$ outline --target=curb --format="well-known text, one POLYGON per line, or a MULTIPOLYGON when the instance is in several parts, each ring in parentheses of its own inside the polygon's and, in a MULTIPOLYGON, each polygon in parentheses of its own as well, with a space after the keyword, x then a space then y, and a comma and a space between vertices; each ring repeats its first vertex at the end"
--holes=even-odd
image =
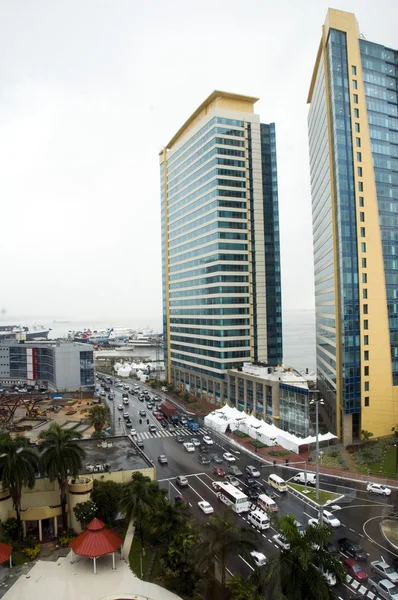
POLYGON ((313 508, 318 508, 323 507, 321 508, 329 507, 333 504, 335 504, 342 500, 345 496, 343 494, 339 496, 335 499, 327 502, 328 503, 322 504, 318 503, 307 496, 301 492, 289 486, 289 482, 287 482, 288 489, 290 493, 307 504, 313 508))

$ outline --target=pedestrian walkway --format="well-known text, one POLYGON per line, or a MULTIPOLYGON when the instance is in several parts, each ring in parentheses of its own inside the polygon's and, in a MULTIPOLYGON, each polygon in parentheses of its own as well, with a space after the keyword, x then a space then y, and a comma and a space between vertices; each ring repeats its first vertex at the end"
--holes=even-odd
POLYGON ((195 435, 206 435, 206 430, 202 428, 199 428, 199 431, 195 433, 192 432, 188 429, 184 427, 180 427, 172 431, 169 431, 165 429, 161 430, 157 430, 157 431, 153 433, 147 432, 138 432, 135 437, 139 440, 142 440, 154 438, 169 437, 181 435, 184 436, 191 435, 189 436, 195 437, 195 435))

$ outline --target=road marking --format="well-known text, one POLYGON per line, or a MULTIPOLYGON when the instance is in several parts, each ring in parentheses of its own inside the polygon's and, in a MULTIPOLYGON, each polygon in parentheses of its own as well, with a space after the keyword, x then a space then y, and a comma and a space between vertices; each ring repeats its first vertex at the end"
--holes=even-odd
POLYGON ((351 531, 355 533, 356 533, 354 529, 353 528, 349 528, 350 530, 351 531))
POLYGON ((238 554, 239 558, 253 571, 254 571, 254 569, 242 556, 238 554))
POLYGON ((354 580, 354 581, 351 582, 351 586, 356 590, 359 586, 360 584, 359 582, 354 580))
POLYGON ((366 591, 367 593, 367 588, 364 586, 362 584, 358 591, 360 593, 363 595, 365 595, 366 591))

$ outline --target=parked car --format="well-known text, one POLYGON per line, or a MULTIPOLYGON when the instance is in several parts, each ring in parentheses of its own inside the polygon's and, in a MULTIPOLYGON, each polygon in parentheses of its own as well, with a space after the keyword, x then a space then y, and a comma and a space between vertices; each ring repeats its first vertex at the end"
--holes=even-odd
POLYGON ((221 457, 217 454, 211 454, 210 456, 210 460, 215 463, 217 464, 221 464, 223 461, 221 457))
POLYGON ((235 456, 234 456, 230 453, 229 452, 225 452, 223 455, 223 459, 231 463, 231 462, 235 462, 236 460, 235 456))
POLYGON ((184 476, 177 476, 176 479, 176 484, 180 487, 185 487, 189 486, 189 484, 188 479, 184 476))
POLYGON ((239 477, 243 475, 242 471, 240 469, 237 465, 229 465, 228 468, 228 473, 229 473, 237 477, 239 477))
POLYGON ((369 493, 379 494, 382 495, 387 496, 391 495, 391 489, 387 487, 377 483, 368 483, 366 489, 369 493))
POLYGON ((158 458, 158 462, 161 464, 167 464, 168 462, 167 456, 165 455, 159 455, 158 458))
POLYGON ((392 566, 383 561, 376 561, 371 561, 370 565, 372 570, 384 578, 388 579, 394 583, 398 583, 398 574, 392 566))
POLYGON ((364 582, 368 580, 368 574, 363 570, 361 566, 356 563, 353 559, 349 558, 343 558, 342 563, 344 568, 350 576, 360 582, 364 582))
POLYGON ((206 514, 210 514, 214 513, 214 510, 212 506, 208 502, 203 500, 204 501, 199 501, 198 504, 199 508, 206 514))
POLYGON ((252 477, 257 478, 261 476, 261 474, 259 470, 256 467, 252 465, 248 465, 245 469, 246 473, 252 477))
POLYGON ((213 467, 212 473, 218 477, 224 477, 225 475, 225 473, 223 469, 219 467, 215 466, 216 467, 213 467))
MULTIPOLYGON (((344 537, 337 540, 338 545, 341 552, 357 560, 366 560, 368 555, 361 547, 359 544, 347 537, 344 537)), ((379 562, 378 560, 374 562, 379 562)), ((398 580, 398 573, 397 578, 398 580)))

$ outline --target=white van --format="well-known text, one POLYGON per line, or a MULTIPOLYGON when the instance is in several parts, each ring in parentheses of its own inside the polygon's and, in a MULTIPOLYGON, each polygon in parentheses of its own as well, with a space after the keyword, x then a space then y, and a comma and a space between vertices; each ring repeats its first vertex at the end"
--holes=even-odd
POLYGON ((257 529, 262 530, 268 529, 270 526, 270 522, 268 517, 261 511, 257 509, 248 514, 247 518, 248 522, 255 526, 257 529))
POLYGON ((278 507, 273 499, 264 494, 262 494, 258 497, 257 502, 258 505, 261 509, 272 512, 276 512, 278 511, 278 507))
POLYGON ((270 485, 277 490, 281 492, 286 492, 287 490, 287 486, 285 481, 280 477, 275 474, 270 474, 268 478, 268 484, 270 485))
POLYGON ((316 475, 313 473, 309 473, 299 472, 293 477, 292 481, 300 484, 314 486, 316 485, 316 475))

